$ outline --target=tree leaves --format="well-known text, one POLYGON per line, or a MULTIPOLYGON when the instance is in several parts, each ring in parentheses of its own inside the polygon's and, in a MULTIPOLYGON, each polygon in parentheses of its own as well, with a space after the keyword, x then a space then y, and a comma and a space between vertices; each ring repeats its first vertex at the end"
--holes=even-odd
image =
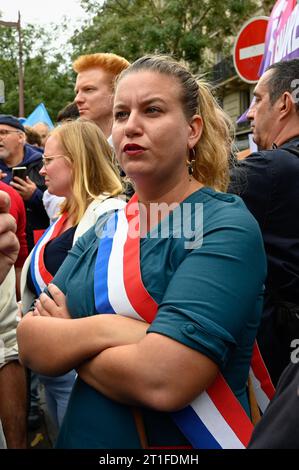
MULTIPOLYGON (((23 54, 25 115, 28 116, 40 102, 44 103, 51 117, 54 121, 58 112, 64 105, 73 100, 74 94, 74 75, 71 69, 70 62, 62 71, 62 66, 64 59, 62 55, 51 56, 50 51, 52 38, 50 33, 43 28, 30 25, 22 29, 23 54)), ((0 105, 0 113, 8 113, 18 116, 19 101, 18 88, 18 56, 19 50, 18 41, 18 37, 16 29, 7 27, 0 27, 0 79, 4 80, 5 88, 5 103, 0 105)))
POLYGON ((217 52, 232 44, 233 37, 236 25, 241 25, 252 13, 257 6, 257 2, 253 0, 200 0, 129 0, 107 0, 103 2, 96 0, 83 0, 80 5, 87 11, 92 11, 95 16, 85 27, 72 38, 72 42, 74 49, 74 57, 87 52, 112 52, 122 55, 131 61, 144 54, 159 52, 173 55, 178 59, 187 60, 195 72, 209 64, 207 51, 217 52))
MULTIPOLYGON (((74 98, 74 86, 75 78, 71 65, 71 59, 83 54, 98 52, 113 52, 125 57, 131 61, 147 53, 164 53, 173 55, 177 59, 186 61, 195 73, 205 73, 213 62, 214 54, 219 53, 223 56, 229 54, 236 34, 246 19, 252 16, 262 2, 254 0, 103 0, 81 0, 81 6, 89 15, 82 28, 76 30, 71 39, 70 44, 66 45, 63 51, 53 52, 53 44, 67 26, 67 20, 61 25, 54 27, 50 33, 43 28, 30 25, 22 29, 24 54, 25 110, 26 115, 32 112, 37 104, 43 101, 54 121, 58 111, 74 98)), ((6 103, 0 105, 0 113, 18 114, 18 37, 15 29, 0 26, 0 79, 4 80, 6 103)), ((273 0, 264 0, 262 4, 269 14, 273 0)))

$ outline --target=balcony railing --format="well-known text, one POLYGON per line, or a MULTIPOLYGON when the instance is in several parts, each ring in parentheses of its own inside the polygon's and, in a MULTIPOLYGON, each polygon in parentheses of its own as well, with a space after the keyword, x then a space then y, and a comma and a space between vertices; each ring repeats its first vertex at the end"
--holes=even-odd
POLYGON ((216 85, 236 75, 236 73, 233 62, 233 58, 234 57, 230 56, 221 61, 214 65, 211 71, 211 80, 214 85, 216 85))

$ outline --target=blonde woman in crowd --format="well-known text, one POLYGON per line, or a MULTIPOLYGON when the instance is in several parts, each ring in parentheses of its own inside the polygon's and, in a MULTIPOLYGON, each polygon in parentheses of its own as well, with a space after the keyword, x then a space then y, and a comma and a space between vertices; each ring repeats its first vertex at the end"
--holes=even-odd
MULTIPOLYGON (((79 120, 63 124, 52 131, 46 142, 43 158, 43 166, 40 172, 44 178, 50 194, 66 198, 61 206, 60 214, 56 222, 50 227, 36 246, 27 260, 22 275, 22 309, 25 314, 34 301, 51 281, 78 237, 84 234, 90 227, 94 225, 99 215, 109 209, 123 207, 123 201, 116 198, 122 191, 122 186, 117 172, 112 163, 112 151, 100 129, 92 121, 79 120)), ((65 412, 68 400, 75 378, 75 370, 57 377, 39 376, 40 380, 45 386, 46 399, 49 410, 55 424, 60 425, 65 412)))

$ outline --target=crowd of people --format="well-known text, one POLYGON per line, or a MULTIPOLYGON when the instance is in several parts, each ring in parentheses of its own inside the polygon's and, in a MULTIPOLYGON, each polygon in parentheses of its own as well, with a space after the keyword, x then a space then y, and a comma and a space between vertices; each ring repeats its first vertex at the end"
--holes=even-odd
POLYGON ((25 448, 28 410, 38 409, 37 382, 44 386, 48 411, 58 432, 55 448, 115 449, 150 448, 158 449, 299 448, 296 430, 299 416, 298 397, 299 374, 297 362, 291 361, 292 345, 299 336, 299 249, 297 220, 299 157, 299 108, 292 86, 299 72, 299 59, 271 65, 254 88, 255 100, 248 113, 258 151, 237 164, 232 157, 231 121, 218 104, 208 84, 195 78, 184 65, 167 56, 147 55, 130 64, 126 59, 106 52, 80 56, 72 65, 77 75, 74 101, 59 112, 57 125, 51 132, 42 125, 27 130, 15 116, 0 115, 0 333, 3 353, 0 357, 0 415, 7 448, 25 448), (14 168, 26 169, 23 176, 14 168))

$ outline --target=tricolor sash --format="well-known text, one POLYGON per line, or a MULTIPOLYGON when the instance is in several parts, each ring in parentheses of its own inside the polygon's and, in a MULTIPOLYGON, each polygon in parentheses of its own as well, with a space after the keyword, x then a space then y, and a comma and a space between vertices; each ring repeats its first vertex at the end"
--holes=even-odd
POLYGON ((255 340, 253 351, 250 370, 249 375, 252 381, 254 391, 258 406, 262 413, 264 412, 275 393, 275 389, 261 355, 257 342, 255 340))
POLYGON ((30 266, 31 276, 38 296, 42 293, 46 286, 52 281, 53 277, 47 270, 45 266, 44 259, 44 253, 46 245, 49 241, 57 237, 61 232, 64 224, 68 216, 69 215, 65 212, 47 229, 43 235, 39 240, 35 246, 33 250, 30 266))
MULTIPOLYGON (((94 289, 96 309, 98 313, 116 313, 151 323, 154 319, 158 309, 158 305, 150 295, 144 286, 141 278, 140 259, 140 237, 135 234, 139 228, 139 221, 136 227, 136 211, 138 211, 138 200, 135 194, 125 208, 117 211, 110 217, 104 226, 99 241, 99 247, 95 266, 94 289), (132 231, 132 220, 133 216, 135 224, 132 231), (131 210, 134 203, 134 211, 131 210)), ((245 448, 249 442, 253 430, 253 426, 247 414, 220 372, 212 385, 199 395, 195 400, 182 410, 171 414, 174 421, 194 448, 201 449, 230 449, 245 448)), ((261 357, 256 345, 254 349, 252 372, 258 371, 258 382, 264 393, 263 398, 265 402, 265 395, 268 400, 272 398, 274 390, 265 367, 261 362, 261 357)))

